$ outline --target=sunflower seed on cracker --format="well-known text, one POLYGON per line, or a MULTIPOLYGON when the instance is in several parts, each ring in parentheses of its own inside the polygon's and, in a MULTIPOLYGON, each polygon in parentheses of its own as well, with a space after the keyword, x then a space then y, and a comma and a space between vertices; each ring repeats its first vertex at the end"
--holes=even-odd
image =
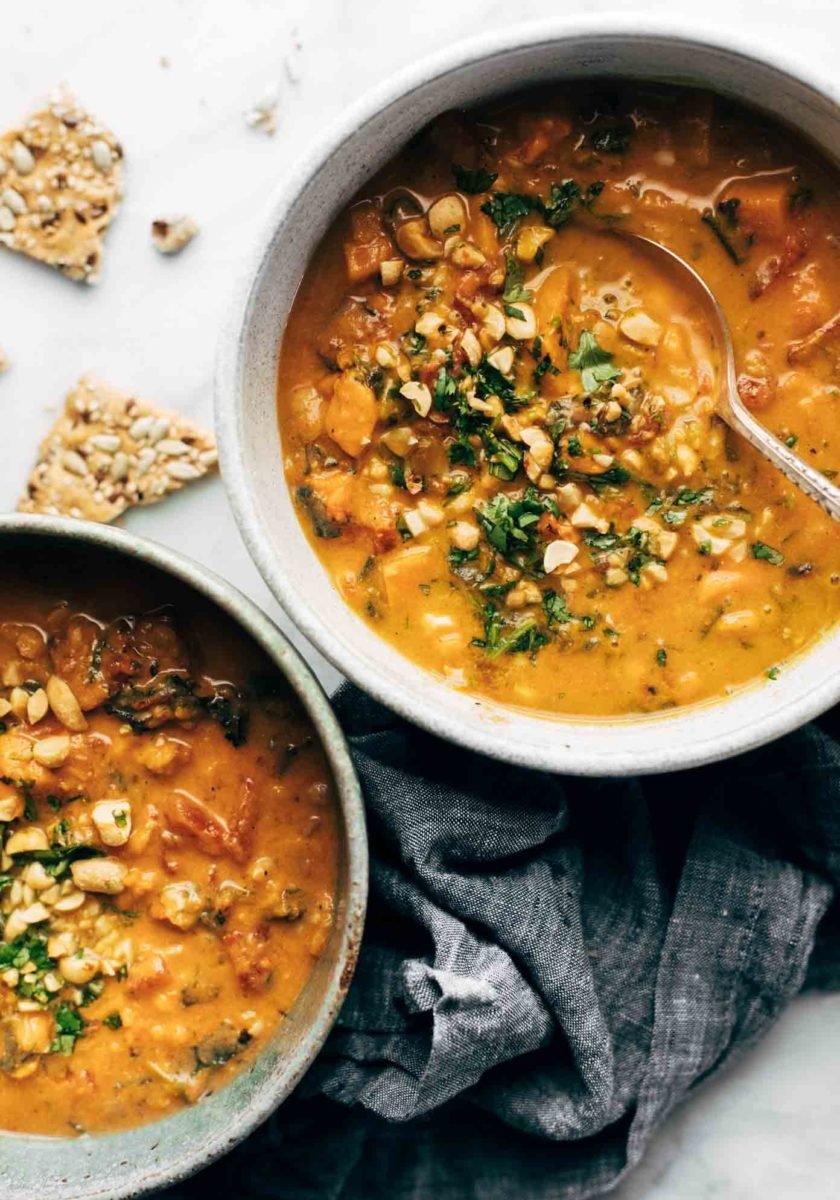
POLYGON ((92 283, 98 278, 104 233, 118 209, 121 192, 122 149, 112 133, 78 105, 70 94, 62 90, 18 127, 0 135, 0 178, 0 244, 55 268, 74 280, 92 283))
POLYGON ((130 507, 154 503, 212 470, 218 462, 213 438, 177 414, 168 412, 86 375, 67 396, 63 412, 42 443, 18 511, 68 516, 109 523, 130 507))
POLYGON ((178 252, 186 246, 199 232, 199 227, 191 217, 184 215, 161 217, 152 222, 152 240, 160 253, 170 255, 178 252))

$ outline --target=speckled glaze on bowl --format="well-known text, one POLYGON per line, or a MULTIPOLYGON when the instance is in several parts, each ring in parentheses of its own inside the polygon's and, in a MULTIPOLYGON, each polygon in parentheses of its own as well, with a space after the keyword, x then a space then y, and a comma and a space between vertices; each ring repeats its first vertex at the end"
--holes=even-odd
POLYGON ((319 683, 286 638, 256 606, 231 585, 190 560, 155 543, 112 528, 77 521, 31 516, 0 516, 0 557, 7 555, 14 544, 43 545, 43 549, 75 547, 101 556, 104 571, 111 562, 135 572, 156 572, 185 584, 229 616, 260 645, 293 689, 317 731, 332 770, 339 809, 340 864, 335 925, 326 948, 287 1020, 253 1064, 210 1098, 159 1121, 118 1133, 59 1138, 0 1133, 0 1200, 113 1200, 140 1196, 181 1180, 214 1160, 244 1138, 286 1098, 314 1059, 334 1022, 352 977, 363 926, 367 891, 367 845, 361 793, 345 739, 319 683))
POLYGON ((278 342, 305 265, 336 212, 410 137, 438 113, 528 86, 583 77, 623 76, 703 85, 763 109, 800 131, 836 161, 840 156, 840 114, 834 82, 817 78, 807 64, 790 64, 783 55, 732 40, 731 35, 657 17, 579 17, 514 28, 457 44, 393 77, 352 108, 284 184, 243 279, 218 356, 216 411, 224 480, 245 541, 264 578, 295 623, 340 670, 378 699, 425 728, 468 747, 509 761, 555 771, 601 775, 673 770, 724 758, 781 736, 840 700, 840 626, 784 667, 783 683, 758 682, 724 699, 652 716, 605 720, 543 717, 458 692, 400 655, 344 604, 303 535, 284 478, 275 404, 278 342))

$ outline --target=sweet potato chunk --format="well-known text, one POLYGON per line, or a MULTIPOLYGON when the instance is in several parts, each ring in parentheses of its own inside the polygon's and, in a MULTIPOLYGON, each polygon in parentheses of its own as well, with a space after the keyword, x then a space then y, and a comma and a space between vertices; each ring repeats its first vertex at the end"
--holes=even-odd
POLYGON ((420 545, 409 547, 392 552, 382 562, 382 573, 388 598, 391 603, 398 603, 401 596, 414 594, 421 583, 427 582, 438 560, 439 554, 433 546, 420 545))
POLYGON ((222 942, 231 960, 239 982, 245 991, 256 991, 266 987, 272 975, 272 962, 267 950, 269 939, 269 931, 263 924, 254 930, 248 931, 231 929, 222 936, 222 942))
POLYGON ((724 195, 724 200, 730 198, 739 200, 737 211, 739 227, 746 236, 754 235, 759 238, 782 239, 791 228, 791 215, 790 196, 792 184, 788 176, 740 180, 729 186, 724 195))
POLYGON ((148 954, 138 959, 130 969, 126 985, 128 993, 135 996, 157 990, 166 984, 170 978, 169 968, 161 955, 157 954, 148 954))
POLYGON ((375 395, 369 387, 348 372, 343 372, 336 381, 332 398, 327 407, 325 426, 328 434, 350 457, 358 457, 366 446, 370 444, 378 413, 375 395))
POLYGON ((354 477, 346 471, 334 471, 311 476, 310 487, 320 501, 327 517, 338 523, 344 523, 349 519, 352 501, 354 477))
POLYGON ((393 242, 386 234, 379 209, 371 202, 364 202, 351 209, 352 239, 345 244, 344 251, 349 281, 354 284, 372 277, 377 273, 382 262, 394 257, 395 253, 393 242))

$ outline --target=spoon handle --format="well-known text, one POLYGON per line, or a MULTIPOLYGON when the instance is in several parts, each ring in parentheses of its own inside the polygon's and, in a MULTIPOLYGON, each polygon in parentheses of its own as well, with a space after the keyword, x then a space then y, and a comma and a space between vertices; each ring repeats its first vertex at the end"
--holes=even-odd
POLYGON ((840 522, 840 489, 815 468, 804 461, 756 419, 740 400, 733 380, 730 384, 728 396, 722 397, 719 406, 723 419, 757 450, 773 463, 782 473, 817 503, 829 515, 840 522))

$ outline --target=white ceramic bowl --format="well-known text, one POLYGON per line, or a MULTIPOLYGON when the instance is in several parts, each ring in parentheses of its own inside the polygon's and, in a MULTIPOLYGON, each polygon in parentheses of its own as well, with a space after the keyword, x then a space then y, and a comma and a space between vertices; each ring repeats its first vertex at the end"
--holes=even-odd
POLYGON ((224 478, 244 539, 267 583, 296 624, 341 671, 372 695, 421 726, 470 748, 507 760, 554 771, 599 775, 671 770, 720 759, 768 741, 800 725, 840 700, 840 627, 784 669, 783 681, 757 683, 728 698, 649 717, 601 720, 552 719, 505 707, 453 690, 396 652, 345 605, 305 538, 284 479, 274 402, 280 336, 306 263, 336 213, 383 163, 436 114, 527 86, 572 78, 622 76, 701 84, 769 111, 807 136, 834 159, 840 158, 840 110, 832 82, 815 79, 809 67, 695 28, 627 18, 591 17, 525 26, 464 42, 391 78, 349 111, 283 185, 248 268, 221 344, 217 377, 217 425, 224 478))

